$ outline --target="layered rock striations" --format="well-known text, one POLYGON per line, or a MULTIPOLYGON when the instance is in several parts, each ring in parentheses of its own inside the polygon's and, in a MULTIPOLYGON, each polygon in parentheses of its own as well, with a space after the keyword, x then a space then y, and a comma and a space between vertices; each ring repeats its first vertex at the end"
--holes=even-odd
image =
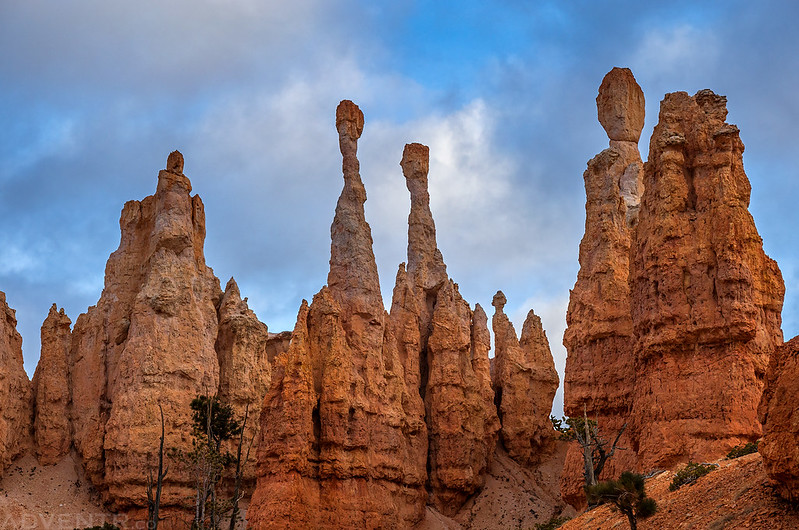
POLYGON ((22 350, 22 339, 16 328, 16 319, 14 310, 7 305, 5 293, 0 292, 0 474, 8 467, 12 460, 30 450, 32 446, 32 427, 31 384, 25 371, 22 350))
POLYGON ((34 427, 36 456, 40 465, 54 465, 69 453, 72 441, 70 420, 70 386, 69 381, 71 330, 71 321, 64 311, 53 304, 41 328, 41 355, 32 381, 35 413, 34 427))
POLYGON ((429 441, 428 460, 430 501, 442 513, 452 515, 485 483, 485 474, 495 447, 499 425, 496 410, 493 403, 488 356, 490 345, 486 314, 478 304, 473 312, 459 293, 457 285, 448 277, 442 255, 437 246, 435 226, 429 204, 428 180, 429 149, 421 144, 407 144, 404 150, 401 164, 411 198, 411 208, 409 217, 407 274, 401 265, 394 291, 391 318, 397 328, 403 330, 398 347, 408 369, 409 393, 413 393, 416 381, 423 401, 429 441))
POLYGON ((423 517, 426 437, 422 417, 407 416, 403 404, 409 401, 403 367, 394 349, 384 346, 387 314, 382 302, 369 225, 365 221, 363 206, 367 196, 359 174, 356 145, 365 124, 360 109, 350 101, 341 101, 335 116, 343 162, 344 185, 331 229, 331 254, 328 284, 314 298, 310 306, 303 302, 288 351, 277 358, 272 387, 264 400, 258 456, 258 483, 248 514, 249 525, 259 528, 307 527, 320 528, 362 527, 367 528, 407 528, 423 517))
MULTIPOLYGON (((780 316, 784 288, 777 264, 766 256, 748 208, 750 189, 742 164, 743 146, 735 126, 726 123, 726 99, 705 89, 692 97, 682 92, 667 95, 661 105, 660 118, 651 138, 649 158, 642 175, 632 124, 639 130, 643 120, 643 100, 629 70, 615 69, 604 79, 597 98, 600 120, 611 138, 611 147, 592 160, 585 174, 587 201, 586 233, 580 248, 581 269, 570 300, 564 343, 568 352, 565 382, 565 410, 568 415, 582 415, 584 410, 611 436, 625 424, 629 425, 619 445, 629 450, 614 455, 603 476, 615 475, 624 468, 653 469, 689 460, 700 461, 720 457, 736 444, 758 438, 761 429, 755 413, 770 352, 781 343, 780 316)), ((579 448, 568 456, 562 489, 569 501, 580 501, 579 448)))
POLYGON ((743 168, 743 147, 737 127, 726 123, 726 98, 704 89, 692 97, 683 92, 667 94, 661 105, 659 121, 653 132, 644 179, 645 190, 635 240, 631 279, 633 327, 636 339, 636 379, 633 397, 633 434, 637 440, 635 447, 642 468, 669 466, 684 460, 702 461, 721 456, 736 444, 757 439, 762 434, 757 412, 769 356, 782 341, 781 316, 784 288, 779 267, 763 251, 762 242, 749 211, 750 185, 743 168))
MULTIPOLYGON (((597 421, 604 437, 611 441, 629 419, 635 374, 633 329, 630 284, 631 251, 643 187, 643 166, 637 144, 644 122, 644 96, 629 69, 613 68, 602 81, 597 99, 598 116, 610 139, 610 146, 591 160, 583 176, 586 190, 586 213, 585 234, 580 244, 579 257, 580 268, 577 281, 571 293, 563 342, 568 352, 564 384, 564 411, 569 416, 582 416, 584 412, 597 421)), ((569 452, 563 477, 563 493, 568 502, 578 506, 583 502, 582 453, 575 445, 569 452)), ((621 451, 608 462, 604 477, 613 477, 636 464, 632 451, 621 451)), ((620 441, 620 447, 630 447, 632 442, 626 432, 620 441)))
POLYGON ((512 323, 504 312, 506 297, 500 290, 493 298, 495 313, 492 321, 495 340, 493 383, 496 404, 501 425, 500 438, 507 453, 516 461, 531 467, 539 463, 553 448, 555 432, 550 421, 552 403, 559 381, 548 342, 539 317, 531 310, 527 315, 519 341, 512 323))
POLYGON ((768 475, 779 493, 785 498, 794 502, 799 500, 799 410, 796 406, 796 396, 799 396, 799 336, 776 349, 770 360, 764 392, 758 410, 760 420, 763 426, 763 437, 758 448, 761 455, 768 475))

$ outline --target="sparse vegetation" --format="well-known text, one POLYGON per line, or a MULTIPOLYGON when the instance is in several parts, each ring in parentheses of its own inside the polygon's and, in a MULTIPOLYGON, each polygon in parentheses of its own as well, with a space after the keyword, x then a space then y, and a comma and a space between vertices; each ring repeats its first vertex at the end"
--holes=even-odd
POLYGON ((96 525, 91 527, 86 527, 82 529, 75 528, 77 529, 74 530, 122 530, 118 526, 107 522, 100 526, 96 525))
POLYGON ((625 470, 618 480, 603 481, 593 486, 586 486, 586 492, 589 503, 594 504, 610 503, 612 507, 627 516, 631 530, 637 530, 637 519, 649 517, 657 511, 657 505, 654 499, 647 497, 645 493, 645 481, 643 475, 625 470))
POLYGON ((727 459, 733 459, 750 454, 754 453, 758 451, 758 441, 750 442, 743 445, 735 446, 726 456, 727 459))
POLYGON ((608 448, 608 441, 601 436, 597 421, 588 418, 585 410, 583 418, 573 417, 560 419, 550 416, 553 428, 560 433, 560 439, 568 441, 576 441, 581 446, 584 462, 584 478, 586 487, 597 485, 597 479, 603 470, 606 463, 614 455, 616 450, 621 448, 617 447, 618 442, 627 427, 626 422, 618 431, 612 444, 608 448))
POLYGON ((675 491, 684 485, 694 483, 699 478, 707 474, 718 466, 717 464, 704 464, 689 462, 685 467, 676 473, 669 487, 669 491, 675 491))
POLYGON ((535 530, 554 530, 560 527, 572 518, 568 517, 552 516, 547 522, 543 523, 538 523, 534 526, 535 530))

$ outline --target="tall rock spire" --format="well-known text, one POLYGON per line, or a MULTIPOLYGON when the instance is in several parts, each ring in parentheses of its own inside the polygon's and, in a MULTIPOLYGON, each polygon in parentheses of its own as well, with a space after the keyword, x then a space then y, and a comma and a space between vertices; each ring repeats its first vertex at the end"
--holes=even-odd
MULTIPOLYGON (((222 294, 218 281, 204 261, 205 216, 201 198, 191 195, 191 184, 183 171, 183 157, 177 150, 169 155, 165 169, 159 172, 156 194, 141 201, 128 201, 121 212, 120 225, 122 233, 120 245, 107 261, 104 291, 97 304, 78 317, 72 333, 70 378, 74 443, 89 478, 117 511, 141 507, 141 483, 157 451, 160 432, 159 403, 164 409, 168 446, 185 447, 184 433, 191 432, 190 401, 199 394, 216 394, 220 371, 214 345, 217 335, 217 306, 222 294)), ((164 506, 177 504, 192 490, 188 475, 175 468, 170 471, 161 501, 164 506)))
POLYGON ((59 312, 54 303, 42 326, 41 333, 41 355, 32 381, 35 404, 35 417, 34 424, 36 453, 40 465, 50 465, 58 463, 61 458, 70 452, 71 445, 71 429, 69 421, 70 388, 69 383, 69 367, 70 363, 69 352, 71 341, 71 321, 62 308, 59 312))
MULTIPOLYGON (((612 439, 628 420, 634 381, 634 343, 629 280, 632 242, 643 190, 643 166, 637 144, 644 122, 644 97, 630 70, 625 68, 614 68, 603 78, 597 98, 598 116, 610 139, 609 147, 592 159, 583 175, 586 192, 586 212, 585 233, 579 249, 580 270, 570 297, 564 342, 567 352, 564 388, 564 411, 569 416, 583 416, 584 409, 592 419, 596 419, 605 437, 612 439)), ((568 454, 563 475, 562 491, 567 501, 576 506, 584 504, 581 451, 573 446, 568 454)), ((634 454, 630 451, 619 452, 608 462, 604 477, 616 477, 620 472, 635 467, 634 454)), ((632 442, 625 436, 621 442, 627 448, 632 442)))
POLYGON ((400 267, 394 292, 390 325, 406 375, 407 391, 412 403, 417 403, 415 394, 423 399, 428 438, 427 466, 429 471, 428 486, 432 503, 445 514, 452 515, 484 484, 485 474, 494 450, 499 424, 493 402, 488 359, 490 344, 485 314, 479 306, 473 311, 459 293, 457 285, 447 277, 442 255, 436 244, 435 227, 430 209, 428 187, 429 149, 421 144, 407 144, 404 150, 401 164, 411 198, 408 239, 408 268, 400 267))
POLYGON ((310 306, 301 308, 288 353, 278 357, 271 388, 264 402, 257 488, 248 515, 251 524, 260 528, 283 528, 288 524, 312 528, 406 528, 423 519, 425 494, 424 427, 420 414, 410 414, 403 367, 395 347, 385 345, 385 337, 391 335, 381 297, 369 226, 364 217, 365 190, 358 173, 357 141, 364 127, 363 115, 354 103, 343 100, 336 111, 336 123, 343 160, 344 184, 331 229, 331 254, 328 284, 314 298, 310 306))
POLYGON ((6 294, 0 291, 0 474, 4 471, 14 459, 32 448, 32 423, 33 419, 31 397, 31 384, 25 372, 22 351, 22 339, 16 328, 15 311, 6 304, 6 294))

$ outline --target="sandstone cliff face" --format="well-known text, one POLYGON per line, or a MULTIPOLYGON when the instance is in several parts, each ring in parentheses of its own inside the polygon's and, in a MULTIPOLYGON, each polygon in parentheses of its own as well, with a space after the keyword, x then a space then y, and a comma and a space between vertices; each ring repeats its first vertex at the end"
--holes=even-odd
POLYGON ((777 348, 770 360, 764 392, 759 407, 759 418, 763 425, 763 438, 759 446, 759 451, 762 456, 766 471, 777 490, 785 498, 794 502, 799 500, 799 410, 796 406, 796 396, 799 396, 799 336, 777 348))
POLYGON ((32 423, 31 384, 24 370, 21 345, 22 339, 16 329, 15 311, 7 305, 5 293, 0 292, 0 473, 6 469, 14 458, 22 455, 32 447, 32 423))
MULTIPOLYGON (((564 411, 569 416, 581 416, 585 410, 591 418, 595 418, 606 438, 613 439, 629 417, 635 375, 634 360, 634 343, 629 280, 632 241, 643 189, 643 166, 637 144, 643 126, 644 106, 643 93, 628 69, 613 68, 602 81, 597 99, 598 116, 610 139, 610 146, 590 161, 584 176, 586 192, 586 227, 579 254, 580 269, 577 281, 571 293, 563 342, 568 352, 564 386, 564 411)), ((563 494, 568 503, 578 506, 584 503, 581 450, 574 445, 568 453, 563 478, 563 494)), ((618 476, 622 470, 635 468, 634 452, 621 451, 609 461, 602 478, 618 476)), ((626 432, 619 444, 629 448, 632 442, 626 432)))
MULTIPOLYGON (((631 73, 615 68, 603 81, 598 100, 600 120, 611 138, 611 147, 592 160, 585 175, 587 198, 586 234, 580 248, 581 269, 571 298, 564 341, 568 351, 565 387, 565 410, 568 415, 581 415, 584 408, 612 436, 626 421, 630 425, 619 445, 631 449, 613 457, 603 476, 611 476, 626 468, 669 467, 684 460, 711 460, 726 453, 733 445, 759 437, 760 427, 755 414, 769 353, 781 342, 780 315, 784 290, 777 264, 766 256, 748 208, 750 187, 742 166, 743 147, 736 127, 726 123, 726 99, 706 89, 691 97, 684 93, 668 94, 661 105, 660 120, 653 133, 642 182, 635 135, 628 135, 631 124, 642 124, 643 111, 631 73)), ((575 448, 568 457, 562 485, 567 501, 580 503, 579 449, 575 448)))
POLYGON ((428 181, 429 149, 421 144, 407 144, 404 150, 401 165, 411 197, 411 209, 409 218, 407 275, 401 266, 394 292, 391 319, 397 328, 404 330, 399 347, 408 372, 409 393, 414 393, 413 387, 418 380, 418 391, 423 399, 429 442, 428 459, 430 501, 445 515, 453 515, 470 496, 484 484, 486 471, 495 446, 499 425, 491 387, 488 355, 490 343, 485 313, 478 305, 473 312, 459 293, 457 286, 447 275, 442 255, 436 244, 435 227, 429 205, 428 181))
POLYGON ((761 430, 756 413, 769 356, 782 341, 781 315, 784 287, 778 265, 766 255, 748 208, 751 187, 743 169, 743 146, 736 126, 726 124, 726 98, 704 89, 692 97, 683 92, 667 94, 661 105, 659 122, 653 133, 644 178, 645 189, 637 230, 631 274, 632 314, 636 340, 636 381, 633 396, 633 431, 642 468, 669 466, 688 459, 699 461, 721 456, 734 445, 759 438, 761 430))
MULTIPOLYGON (((110 257, 106 268, 105 287, 98 304, 77 319, 73 332, 71 351, 72 420, 74 429, 74 445, 84 462, 87 474, 115 509, 126 509, 143 503, 143 480, 157 450, 160 433, 159 403, 164 409, 168 447, 189 447, 191 427, 189 403, 197 394, 215 394, 219 383, 219 367, 214 346, 217 336, 217 305, 222 294, 212 270, 205 265, 203 251, 205 224, 203 204, 198 196, 191 196, 190 180, 183 174, 183 156, 175 151, 169 157, 166 170, 160 171, 156 195, 126 203, 120 218, 122 234, 120 246, 110 257)), ((189 492, 180 488, 188 484, 188 478, 175 469, 169 474, 162 502, 167 505, 176 503, 189 492)))
POLYGON ((495 344, 493 383, 501 426, 500 435, 504 448, 513 459, 529 466, 537 465, 553 447, 555 433, 549 418, 555 393, 559 382, 550 348, 539 317, 531 309, 525 321, 520 342, 512 324, 504 312, 506 297, 500 290, 493 298, 494 311, 493 324, 495 344))
POLYGON ((62 457, 68 454, 71 446, 71 428, 69 420, 70 387, 69 382, 69 352, 71 341, 71 321, 64 311, 53 304, 42 326, 41 333, 41 355, 32 381, 35 410, 34 430, 36 455, 40 465, 52 465, 58 463, 62 457))
POLYGON ((310 306, 303 302, 288 352, 277 358, 273 384, 264 401, 258 457, 258 484, 248 514, 249 525, 258 528, 284 527, 288 522, 299 527, 330 528, 352 527, 375 528, 404 528, 421 520, 424 508, 424 479, 423 422, 404 413, 403 403, 408 401, 401 363, 392 348, 384 348, 387 315, 383 306, 369 228, 362 208, 367 197, 359 173, 356 144, 365 124, 360 109, 350 101, 343 101, 337 109, 336 123, 343 160, 344 185, 331 229, 332 244, 328 285, 315 296, 310 306))

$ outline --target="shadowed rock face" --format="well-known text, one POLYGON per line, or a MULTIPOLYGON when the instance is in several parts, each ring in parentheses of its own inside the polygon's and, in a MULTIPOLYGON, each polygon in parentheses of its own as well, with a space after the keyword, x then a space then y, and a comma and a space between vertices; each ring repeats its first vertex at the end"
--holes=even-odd
MULTIPOLYGON (((755 414, 769 353, 781 342, 780 317, 784 288, 777 264, 766 256, 748 208, 750 187, 742 166, 743 147, 736 126, 725 123, 727 99, 704 89, 692 97, 684 93, 668 94, 661 105, 660 120, 651 138, 649 159, 642 174, 636 145, 615 132, 621 123, 640 123, 637 104, 626 119, 621 111, 635 101, 632 75, 615 68, 603 82, 598 100, 600 119, 611 137, 611 147, 592 160, 585 175, 587 198, 586 234, 580 248, 581 271, 571 297, 564 341, 568 351, 565 387, 565 410, 568 415, 587 413, 598 420, 610 438, 626 421, 630 425, 619 445, 632 449, 614 457, 603 476, 617 475, 620 469, 666 467, 691 459, 697 461, 718 458, 736 444, 757 438, 761 430, 755 414), (610 124, 608 116, 616 116, 616 125, 610 124)), ((575 448, 567 460, 562 489, 568 501, 581 503, 579 454, 575 448)))
POLYGON ((71 446, 71 437, 69 417, 70 388, 69 383, 69 350, 71 342, 71 321, 62 308, 60 312, 54 303, 42 326, 41 333, 41 355, 33 379, 33 393, 35 400, 35 420, 34 424, 36 453, 39 464, 50 465, 58 463, 62 457, 68 454, 71 446))
POLYGON ((539 317, 531 310, 524 324, 520 342, 512 324, 504 312, 505 296, 500 290, 493 298, 494 309, 493 324, 495 343, 493 382, 501 425, 500 435, 504 448, 513 459, 529 466, 534 466, 553 448, 554 432, 550 419, 552 404, 559 381, 547 339, 539 317))
MULTIPOLYGON (((612 439, 629 417, 634 380, 634 343, 629 279, 632 242, 643 191, 643 166, 636 142, 643 126, 644 107, 643 94, 629 70, 615 68, 603 79, 597 99, 599 117, 610 138, 610 146, 590 161, 583 176, 586 190, 586 217, 585 234, 580 245, 578 279, 571 293, 563 342, 568 352, 565 375, 564 410, 567 416, 581 416, 585 410, 591 418, 596 418, 606 437, 612 439)), ((584 504, 582 452, 574 445, 567 454, 562 487, 564 498, 576 507, 584 504)), ((604 477, 616 477, 624 470, 634 468, 634 455, 630 450, 617 453, 608 463, 604 477)), ((625 435, 620 442, 621 447, 631 447, 631 440, 625 435)))
POLYGON ((770 361, 765 388, 759 407, 759 418, 763 425, 763 438, 758 448, 763 460, 767 472, 773 484, 784 498, 796 502, 799 498, 799 410, 796 405, 796 396, 799 396, 799 336, 777 348, 770 361))
POLYGON ((631 280, 633 325, 636 339, 636 382, 633 397, 633 431, 641 468, 664 467, 689 459, 702 461, 721 456, 736 444, 757 439, 762 431, 756 415, 769 356, 782 341, 781 316, 784 288, 778 265, 766 255, 749 210, 750 185, 743 168, 743 146, 736 126, 726 124, 726 98, 704 89, 692 97, 683 92, 667 94, 661 105, 659 122, 653 132, 644 179, 645 190, 636 235, 631 280))
POLYGON ((22 455, 32 447, 32 435, 31 431, 32 421, 31 384, 24 370, 21 345, 22 339, 16 329, 15 311, 7 305, 5 293, 0 292, 0 472, 4 472, 13 459, 22 455))

